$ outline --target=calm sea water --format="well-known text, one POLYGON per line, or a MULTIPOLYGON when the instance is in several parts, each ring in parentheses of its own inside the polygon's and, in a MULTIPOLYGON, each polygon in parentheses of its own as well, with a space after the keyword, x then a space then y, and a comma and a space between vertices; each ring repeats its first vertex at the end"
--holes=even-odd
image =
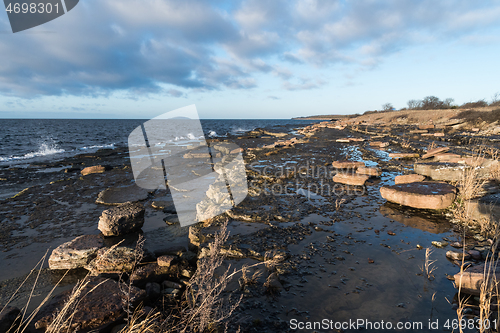
MULTIPOLYGON (((129 133, 147 120, 133 120, 127 119, 109 120, 21 119, 1 119, 0 124, 0 166, 21 166, 36 162, 56 160, 85 152, 92 152, 102 148, 112 148, 126 146, 129 133)), ((236 135, 258 128, 265 128, 278 131, 291 131, 296 127, 303 126, 316 121, 283 119, 213 120, 208 119, 201 122, 206 137, 223 137, 229 134, 236 135)), ((185 133, 187 137, 190 133, 185 133)))

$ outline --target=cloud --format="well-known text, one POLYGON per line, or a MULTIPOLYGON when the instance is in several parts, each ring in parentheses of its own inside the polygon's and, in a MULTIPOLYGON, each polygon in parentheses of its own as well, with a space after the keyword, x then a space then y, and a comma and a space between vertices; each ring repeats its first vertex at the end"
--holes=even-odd
MULTIPOLYGON (((370 0, 347 1, 294 0, 290 1, 236 0, 228 7, 223 1, 189 0, 184 1, 166 0, 88 0, 82 2, 69 13, 40 27, 15 34, 3 34, 0 43, 2 62, 0 66, 0 95, 34 99, 39 96, 78 95, 97 97, 125 91, 124 95, 132 98, 154 94, 181 97, 190 92, 205 92, 229 89, 252 89, 259 86, 265 79, 265 75, 273 75, 281 79, 283 88, 289 90, 314 89, 327 83, 320 80, 292 80, 302 72, 320 69, 335 65, 354 65, 368 70, 377 66, 388 56, 413 45, 454 40, 461 43, 498 43, 498 37, 492 31, 500 25, 500 2, 492 0, 484 2, 436 0, 390 0, 382 2, 370 0), (32 33, 51 30, 55 33, 32 33), (487 37, 484 32, 487 28, 490 32, 487 37)), ((0 17, 0 28, 8 30, 7 17, 0 17)))
POLYGON ((326 82, 322 80, 319 79, 313 80, 306 78, 302 78, 298 81, 300 82, 295 83, 287 81, 283 82, 283 88, 289 91, 304 90, 316 89, 326 84, 326 82))

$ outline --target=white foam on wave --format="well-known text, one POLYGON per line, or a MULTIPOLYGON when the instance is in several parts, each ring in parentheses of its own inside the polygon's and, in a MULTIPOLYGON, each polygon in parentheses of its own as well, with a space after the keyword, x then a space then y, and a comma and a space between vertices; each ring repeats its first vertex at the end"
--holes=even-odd
POLYGON ((94 149, 110 148, 114 148, 115 146, 115 144, 113 142, 112 144, 99 145, 85 146, 77 149, 83 150, 94 149))
POLYGON ((45 143, 42 143, 37 151, 27 153, 21 156, 0 157, 0 162, 4 162, 18 160, 24 160, 42 156, 52 155, 62 153, 66 150, 58 148, 56 145, 49 146, 49 145, 45 143))
POLYGON ((213 137, 217 136, 217 132, 215 131, 210 131, 208 135, 209 137, 213 137))

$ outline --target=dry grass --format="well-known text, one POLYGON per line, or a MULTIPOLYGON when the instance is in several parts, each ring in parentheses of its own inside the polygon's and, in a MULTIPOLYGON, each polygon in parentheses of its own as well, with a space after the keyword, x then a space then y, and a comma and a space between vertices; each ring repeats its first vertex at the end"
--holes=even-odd
POLYGON ((430 257, 433 252, 433 250, 429 247, 427 247, 425 253, 425 257, 424 264, 421 268, 422 271, 426 278, 431 281, 434 280, 434 277, 433 272, 438 268, 433 264, 437 261, 435 260, 431 260, 430 257))

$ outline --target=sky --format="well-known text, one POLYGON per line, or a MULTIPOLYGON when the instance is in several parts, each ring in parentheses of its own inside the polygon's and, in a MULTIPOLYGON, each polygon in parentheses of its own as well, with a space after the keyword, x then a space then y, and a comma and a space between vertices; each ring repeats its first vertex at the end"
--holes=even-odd
POLYGON ((0 118, 131 118, 148 119, 184 106, 195 104, 201 118, 281 118, 325 114, 350 114, 382 109, 382 104, 391 103, 397 109, 407 107, 407 101, 433 95, 442 99, 453 98, 457 104, 484 99, 489 102, 500 90, 500 1, 440 0, 361 0, 351 1, 323 0, 247 0, 81 0, 73 10, 49 23, 13 34, 5 11, 0 13, 0 118))

